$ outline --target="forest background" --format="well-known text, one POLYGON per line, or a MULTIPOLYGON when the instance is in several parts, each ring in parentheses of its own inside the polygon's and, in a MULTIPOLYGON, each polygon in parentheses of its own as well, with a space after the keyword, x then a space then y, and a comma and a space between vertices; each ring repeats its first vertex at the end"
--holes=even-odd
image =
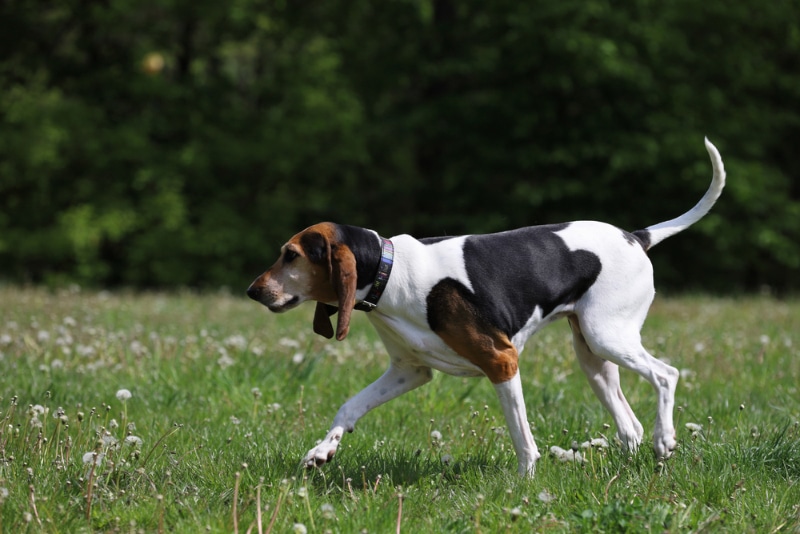
POLYGON ((689 232, 651 252, 659 287, 670 290, 797 292, 800 249, 800 1, 552 0, 535 2, 459 0, 229 0, 80 0, 40 1, 0 1, 0 280, 14 283, 144 288, 227 286, 238 291, 272 262, 281 244, 295 232, 322 219, 369 227, 387 235, 409 233, 419 236, 484 232, 576 219, 601 219, 631 231, 677 216, 695 204, 709 184, 712 169, 702 143, 705 135, 719 147, 728 171, 728 186, 711 214, 689 232))

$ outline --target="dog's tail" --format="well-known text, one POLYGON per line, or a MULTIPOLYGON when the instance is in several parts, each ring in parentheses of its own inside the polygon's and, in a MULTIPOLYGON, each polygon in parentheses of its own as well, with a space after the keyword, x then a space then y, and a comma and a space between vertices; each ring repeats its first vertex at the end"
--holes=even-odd
POLYGON ((707 191, 697 204, 691 210, 676 218, 650 226, 644 229, 633 232, 642 244, 645 250, 648 250, 665 239, 684 230, 698 221, 708 213, 720 195, 724 187, 726 175, 721 157, 715 146, 706 138, 705 145, 711 160, 713 171, 712 181, 707 191))

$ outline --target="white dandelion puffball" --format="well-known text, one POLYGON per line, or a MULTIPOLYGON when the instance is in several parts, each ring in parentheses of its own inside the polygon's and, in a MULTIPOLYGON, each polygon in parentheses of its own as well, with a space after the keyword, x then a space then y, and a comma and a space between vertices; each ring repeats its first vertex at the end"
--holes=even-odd
POLYGON ((119 401, 124 402, 130 399, 132 396, 131 392, 127 389, 121 389, 116 392, 116 397, 119 401))

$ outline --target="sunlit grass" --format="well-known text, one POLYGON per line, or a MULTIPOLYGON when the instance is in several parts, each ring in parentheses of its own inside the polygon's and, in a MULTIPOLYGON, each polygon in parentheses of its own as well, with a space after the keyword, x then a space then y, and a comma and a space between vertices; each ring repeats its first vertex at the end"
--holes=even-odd
POLYGON ((545 453, 532 480, 518 478, 513 450, 491 385, 486 381, 436 375, 432 383, 368 414, 345 439, 333 463, 309 473, 298 466, 303 454, 324 435, 340 403, 383 373, 386 354, 368 323, 359 315, 346 342, 329 342, 311 334, 309 308, 276 317, 250 301, 225 294, 148 294, 0 289, 0 528, 4 532, 142 531, 147 532, 318 532, 401 531, 492 532, 654 531, 723 530, 766 532, 800 529, 800 393, 800 340, 797 331, 800 303, 763 298, 727 299, 696 297, 657 300, 643 333, 646 346, 681 370, 676 415, 680 447, 673 458, 658 463, 649 447, 656 397, 648 384, 625 372, 622 386, 648 433, 642 451, 630 457, 615 446, 610 418, 592 394, 572 355, 570 331, 563 323, 551 326, 529 342, 521 365, 533 432, 543 454, 554 446, 580 457, 580 462, 545 453))

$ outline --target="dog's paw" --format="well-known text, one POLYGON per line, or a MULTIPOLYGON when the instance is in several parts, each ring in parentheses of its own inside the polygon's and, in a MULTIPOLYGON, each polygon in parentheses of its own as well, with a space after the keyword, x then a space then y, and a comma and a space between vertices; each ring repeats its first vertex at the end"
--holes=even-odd
POLYGON ((665 459, 671 457, 678 444, 673 433, 655 438, 654 443, 654 449, 657 459, 665 459))
POLYGON ((322 466, 333 458, 337 450, 339 442, 341 438, 341 434, 331 433, 315 447, 309 451, 303 459, 303 465, 308 469, 322 466))

